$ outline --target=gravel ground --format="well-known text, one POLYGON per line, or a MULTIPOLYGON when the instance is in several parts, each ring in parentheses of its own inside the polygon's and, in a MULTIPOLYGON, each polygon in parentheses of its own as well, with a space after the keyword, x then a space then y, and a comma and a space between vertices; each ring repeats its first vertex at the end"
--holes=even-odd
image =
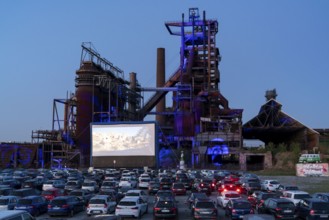
POLYGON ((329 192, 329 177, 308 177, 288 176, 260 176, 261 180, 270 179, 278 180, 281 184, 286 185, 297 185, 301 190, 306 191, 312 194, 312 193, 319 192, 329 192))

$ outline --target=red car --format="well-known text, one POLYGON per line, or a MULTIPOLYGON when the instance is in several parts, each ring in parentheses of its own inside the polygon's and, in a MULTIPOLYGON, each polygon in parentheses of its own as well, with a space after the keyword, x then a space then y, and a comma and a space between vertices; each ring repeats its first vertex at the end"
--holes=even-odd
POLYGON ((64 189, 60 189, 54 188, 55 189, 51 189, 43 191, 42 190, 41 196, 43 196, 47 201, 51 201, 56 197, 61 196, 65 196, 66 194, 64 189))
POLYGON ((186 195, 186 189, 183 183, 178 182, 174 182, 176 183, 173 183, 171 188, 174 194, 177 195, 186 195))

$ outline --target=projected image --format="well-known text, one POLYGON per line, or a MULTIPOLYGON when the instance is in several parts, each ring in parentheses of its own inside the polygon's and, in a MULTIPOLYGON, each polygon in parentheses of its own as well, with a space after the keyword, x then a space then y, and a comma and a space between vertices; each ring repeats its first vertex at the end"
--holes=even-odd
POLYGON ((155 156, 155 123, 149 124, 112 124, 96 125, 92 125, 92 156, 155 156))

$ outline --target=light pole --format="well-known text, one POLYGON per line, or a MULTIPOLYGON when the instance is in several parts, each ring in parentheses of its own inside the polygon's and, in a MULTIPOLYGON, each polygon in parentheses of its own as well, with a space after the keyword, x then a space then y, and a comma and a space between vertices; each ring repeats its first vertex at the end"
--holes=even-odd
POLYGON ((116 160, 113 160, 114 168, 115 169, 116 169, 115 164, 116 166, 116 160))

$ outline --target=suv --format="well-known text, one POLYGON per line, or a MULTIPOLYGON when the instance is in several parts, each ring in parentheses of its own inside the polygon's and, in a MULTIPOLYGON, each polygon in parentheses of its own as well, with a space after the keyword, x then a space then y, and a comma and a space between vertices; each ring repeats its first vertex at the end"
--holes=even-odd
POLYGON ((178 216, 178 208, 174 199, 170 197, 168 198, 161 198, 154 204, 153 211, 153 216, 155 220, 158 218, 175 218, 175 220, 178 216))
POLYGON ((261 190, 268 191, 276 191, 280 184, 277 180, 265 180, 261 182, 261 190))
POLYGON ((295 206, 293 202, 287 199, 283 198, 268 198, 270 199, 266 199, 264 203, 260 206, 258 208, 258 213, 270 214, 275 216, 275 218, 286 219, 296 219, 295 208, 295 206))
POLYGON ((203 218, 212 219, 217 219, 218 215, 217 209, 215 206, 214 202, 210 199, 196 199, 193 206, 192 207, 192 215, 194 219, 205 219, 203 218))
POLYGON ((302 154, 299 159, 299 163, 319 163, 321 162, 320 155, 321 154, 302 154))
POLYGON ((296 210, 297 216, 301 218, 302 217, 308 219, 328 219, 329 215, 329 203, 324 201, 320 199, 314 198, 308 198, 306 199, 302 199, 298 204, 296 207, 296 210))
POLYGON ((311 198, 311 197, 308 192, 302 191, 284 191, 282 197, 285 198, 286 198, 291 201, 296 205, 298 204, 301 199, 310 198, 311 198))

